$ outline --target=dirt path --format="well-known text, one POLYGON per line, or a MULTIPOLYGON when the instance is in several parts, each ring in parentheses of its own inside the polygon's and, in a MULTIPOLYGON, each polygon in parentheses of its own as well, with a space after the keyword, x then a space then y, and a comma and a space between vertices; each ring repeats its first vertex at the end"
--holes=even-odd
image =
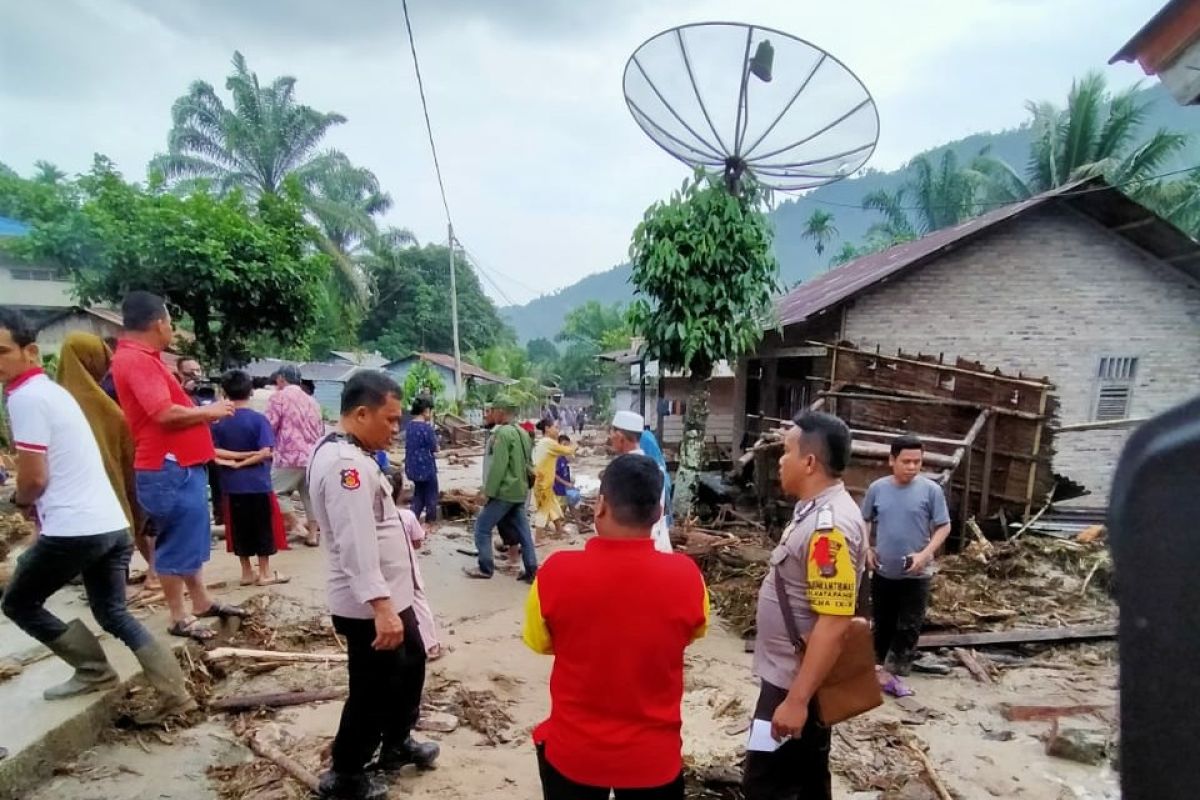
MULTIPOLYGON (((519 642, 521 615, 527 587, 503 574, 489 582, 469 581, 459 569, 472 560, 456 551, 474 547, 464 524, 444 524, 421 555, 422 567, 449 654, 429 667, 427 701, 475 720, 448 734, 422 734, 443 743, 438 770, 401 778, 392 795, 416 798, 489 797, 535 798, 541 796, 528 732, 547 714, 550 659, 533 654, 519 642)), ((1049 800, 1116 797, 1114 777, 1106 770, 1048 758, 1036 736, 1048 729, 1048 723, 1005 723, 994 708, 998 702, 1060 696, 1083 702, 1115 703, 1115 669, 1107 664, 1073 666, 1065 669, 1009 669, 994 686, 977 684, 962 669, 942 678, 916 677, 913 682, 928 713, 914 713, 889 703, 849 733, 870 732, 891 720, 923 739, 945 783, 962 799, 1011 797, 1049 800)), ((232 724, 264 725, 286 751, 316 770, 335 730, 341 703, 329 702, 262 715, 214 718, 192 729, 157 738, 147 734, 94 748, 31 796, 31 800, 254 797, 287 798, 304 796, 297 786, 262 765, 238 770, 253 759, 237 741, 232 724), (222 784, 205 773, 212 767, 224 768, 222 784)), ((696 765, 737 763, 755 687, 741 640, 719 625, 688 651, 684 708, 685 758, 696 765)), ((320 628, 323 605, 323 553, 301 547, 280 555, 280 569, 294 576, 292 583, 274 590, 280 599, 270 606, 294 621, 316 620, 310 647, 333 650, 332 637, 324 638, 320 628)), ((343 667, 301 665, 250 678, 239 674, 218 685, 218 693, 338 686, 345 682, 343 667)), ((835 736, 835 755, 874 758, 875 739, 835 736)), ((445 486, 468 486, 479 466, 444 467, 445 486)), ((222 551, 214 552, 212 578, 236 579, 236 561, 222 551)), ((853 794, 851 785, 835 777, 836 797, 877 797, 878 793, 853 794)), ((604 460, 597 456, 583 459, 576 472, 595 475, 604 460)), ((582 546, 577 536, 544 548, 542 558, 555 548, 582 546)), ((241 590, 228 595, 240 601, 262 590, 241 590)), ((915 759, 904 766, 918 772, 915 759)))

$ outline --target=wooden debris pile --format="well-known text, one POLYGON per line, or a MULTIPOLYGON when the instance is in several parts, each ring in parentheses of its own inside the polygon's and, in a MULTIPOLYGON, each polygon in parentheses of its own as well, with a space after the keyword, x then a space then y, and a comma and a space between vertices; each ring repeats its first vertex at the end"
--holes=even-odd
POLYGON ((754 629, 758 590, 768 570, 771 544, 760 531, 752 528, 740 528, 729 530, 704 529, 685 525, 673 533, 673 539, 680 543, 682 552, 692 557, 700 567, 708 585, 713 605, 735 632, 742 636, 750 635, 754 629))
POLYGON ((1115 619, 1115 607, 1109 595, 1112 581, 1112 563, 1108 548, 1101 542, 1086 543, 1027 535, 1012 541, 992 543, 979 540, 972 542, 962 552, 941 559, 933 584, 931 604, 927 620, 928 626, 966 630, 984 630, 1015 627, 1051 627, 1110 622, 1115 619))
MULTIPOLYGON (((204 650, 198 644, 190 642, 173 651, 184 673, 189 691, 199 704, 199 708, 183 718, 175 717, 158 729, 168 732, 177 728, 192 727, 207 718, 206 706, 221 676, 214 673, 204 659, 204 650)), ((136 739, 149 731, 145 728, 139 728, 133 721, 138 715, 155 708, 160 699, 157 693, 142 681, 135 681, 128 686, 123 697, 117 703, 117 711, 113 724, 101 737, 101 741, 114 741, 130 738, 136 739)), ((166 744, 173 743, 152 730, 150 732, 166 744)))
POLYGON ((429 709, 454 716, 484 737, 484 743, 494 746, 512 741, 515 735, 510 730, 515 721, 507 710, 505 702, 492 689, 471 689, 454 680, 442 680, 426 687, 424 706, 429 709))
POLYGON ((24 541, 34 533, 34 525, 16 510, 6 513, 0 513, 0 561, 5 560, 13 547, 24 541))
POLYGON ((944 784, 926 753, 927 747, 919 737, 898 721, 881 721, 867 714, 834 726, 830 761, 832 771, 846 779, 854 792, 882 792, 883 797, 931 796, 943 800, 960 796, 944 784))
POLYGON ((439 501, 442 519, 449 520, 459 520, 477 516, 480 510, 486 503, 486 499, 481 491, 471 491, 460 489, 451 489, 440 493, 439 501))
POLYGON ((269 592, 252 596, 241 605, 250 613, 241 623, 236 632, 222 642, 266 650, 318 652, 336 650, 336 637, 330 620, 327 614, 313 614, 311 607, 293 598, 269 592))

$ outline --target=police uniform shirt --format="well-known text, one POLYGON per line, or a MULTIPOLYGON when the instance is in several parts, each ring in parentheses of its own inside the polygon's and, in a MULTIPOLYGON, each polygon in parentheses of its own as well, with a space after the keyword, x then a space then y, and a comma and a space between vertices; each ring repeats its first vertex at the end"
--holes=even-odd
POLYGON ((865 559, 866 527, 858 505, 840 481, 808 501, 797 504, 793 523, 786 529, 771 558, 772 569, 761 586, 756 613, 757 633, 753 666, 754 673, 765 682, 787 690, 795 678, 799 660, 788 633, 776 593, 775 580, 782 580, 801 636, 807 638, 820 614, 853 616, 865 559))
POLYGON ((336 616, 370 620, 374 615, 370 600, 389 597, 397 613, 413 605, 415 591, 414 558, 412 546, 392 497, 392 485, 372 456, 340 435, 323 441, 315 448, 309 467, 309 482, 313 511, 324 537, 329 556, 328 601, 331 613, 336 616))

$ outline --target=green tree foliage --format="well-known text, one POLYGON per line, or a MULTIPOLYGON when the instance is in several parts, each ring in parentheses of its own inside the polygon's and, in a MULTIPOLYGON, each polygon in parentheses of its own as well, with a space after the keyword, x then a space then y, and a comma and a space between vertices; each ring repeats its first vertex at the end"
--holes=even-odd
POLYGON ((1109 93, 1105 77, 1100 72, 1091 72, 1072 84, 1065 109, 1048 102, 1027 102, 1035 137, 1024 173, 1004 161, 984 154, 972 166, 987 177, 988 200, 1003 202, 1022 200, 1044 191, 1081 179, 1102 175, 1112 184, 1128 184, 1125 191, 1136 196, 1156 173, 1188 144, 1186 135, 1161 129, 1146 137, 1141 130, 1151 103, 1137 99, 1138 84, 1113 94, 1109 93))
POLYGON ((444 392, 446 387, 444 379, 438 371, 426 361, 418 359, 407 373, 403 386, 404 396, 407 402, 421 395, 426 395, 438 399, 444 392))
POLYGON ((150 168, 159 171, 172 183, 188 186, 211 186, 222 194, 238 188, 252 198, 281 191, 288 174, 310 165, 325 134, 334 126, 345 122, 347 118, 335 112, 321 112, 295 101, 296 78, 283 75, 264 87, 255 73, 250 71, 241 52, 233 53, 234 71, 224 83, 232 98, 232 107, 227 107, 211 84, 200 80, 193 82, 187 93, 175 101, 171 111, 173 125, 168 138, 168 152, 155 157, 150 168))
POLYGON ((834 222, 834 218, 832 214, 821 209, 815 209, 807 220, 802 235, 805 238, 813 240, 816 253, 819 257, 824 253, 827 243, 839 234, 834 222))
POLYGON ((526 354, 530 362, 537 364, 553 364, 559 357, 559 353, 558 349, 553 342, 545 338, 537 338, 529 341, 526 346, 526 354))
POLYGON ((763 197, 752 183, 735 195, 727 191, 721 181, 698 174, 668 200, 652 205, 634 232, 630 252, 634 267, 631 279, 638 297, 630 311, 636 329, 646 338, 648 351, 665 369, 688 370, 689 393, 675 499, 677 514, 686 521, 691 511, 696 477, 701 466, 707 414, 708 380, 720 360, 734 361, 757 344, 770 317, 772 296, 778 291, 778 267, 771 249, 772 228, 763 211, 763 197))
MULTIPOLYGON (((60 264, 71 272, 80 301, 118 303, 129 289, 145 289, 165 296, 177 314, 182 312, 195 335, 198 352, 212 365, 228 366, 249 358, 252 340, 261 335, 302 343, 313 327, 320 289, 329 269, 328 258, 311 250, 312 230, 302 215, 300 187, 287 183, 279 194, 264 195, 251 206, 238 191, 221 198, 201 193, 182 198, 124 182, 108 160, 98 157, 94 169, 49 202, 36 205, 30 234, 19 239, 21 255, 60 264)), ((45 200, 40 186, 26 187, 17 198, 45 200)))
MULTIPOLYGON (((453 353, 452 329, 449 308, 449 251, 445 246, 429 245, 422 247, 397 245, 395 237, 382 236, 366 242, 362 263, 376 289, 359 331, 365 347, 378 350, 389 358, 401 358, 415 351, 453 353)), ((512 343, 514 335, 500 317, 494 304, 483 292, 477 276, 463 258, 455 258, 459 316, 460 345, 461 351, 482 350, 495 344, 512 343)))
POLYGON ((555 365, 554 372, 561 388, 572 391, 592 390, 612 370, 596 358, 602 352, 628 349, 634 332, 627 313, 621 304, 604 305, 596 301, 589 301, 569 311, 564 319, 563 327, 556 339, 565 346, 555 365))

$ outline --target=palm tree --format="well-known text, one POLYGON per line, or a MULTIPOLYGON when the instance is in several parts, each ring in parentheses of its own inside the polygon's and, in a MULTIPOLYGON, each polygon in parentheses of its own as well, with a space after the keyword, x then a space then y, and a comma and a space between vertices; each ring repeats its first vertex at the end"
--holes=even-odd
POLYGON ((976 192, 981 180, 976 173, 959 168, 956 154, 948 148, 943 151, 936 167, 928 156, 924 155, 914 158, 910 165, 913 175, 905 184, 907 191, 914 199, 921 233, 925 234, 958 224, 977 214, 976 192))
POLYGON ((1072 83, 1065 110, 1046 102, 1027 102, 1034 137, 1024 175, 1001 159, 983 153, 971 166, 986 177, 989 199, 999 202, 1017 201, 1074 181, 1102 175, 1111 183, 1130 186, 1129 193, 1136 195, 1148 185, 1150 177, 1186 146, 1187 136, 1161 129, 1139 144, 1139 132, 1152 103, 1138 100, 1139 83, 1110 96, 1104 76, 1096 71, 1072 83))
POLYGON ((169 182, 189 188, 201 181, 223 193, 239 187, 252 197, 279 191, 287 175, 309 165, 323 137, 331 127, 347 121, 341 114, 320 112, 295 102, 295 77, 282 76, 262 87, 256 74, 248 70, 243 54, 235 51, 233 59, 234 73, 227 78, 226 87, 232 95, 233 109, 227 108, 210 83, 197 80, 173 106, 167 153, 156 156, 151 163, 151 169, 160 171, 169 182))
POLYGON ((826 243, 839 234, 834 222, 834 218, 832 214, 821 209, 815 209, 806 222, 802 237, 813 239, 816 252, 819 258, 824 252, 826 243))
MULTIPOLYGON (((391 208, 392 200, 389 194, 381 190, 378 179, 371 170, 353 165, 346 155, 336 150, 330 150, 318 156, 296 172, 297 176, 305 192, 305 205, 328 241, 343 255, 353 255, 367 239, 378 234, 375 218, 391 208)), ((405 233, 411 241, 411 234, 405 233)))
POLYGON ((876 243, 887 242, 886 246, 916 238, 916 231, 903 204, 909 187, 903 186, 895 192, 880 190, 869 193, 863 198, 862 205, 863 209, 879 211, 884 217, 884 221, 873 224, 867 231, 867 239, 876 243))
POLYGON ((849 242, 843 242, 841 249, 834 254, 829 262, 831 267, 838 266, 854 260, 865 253, 849 242))

